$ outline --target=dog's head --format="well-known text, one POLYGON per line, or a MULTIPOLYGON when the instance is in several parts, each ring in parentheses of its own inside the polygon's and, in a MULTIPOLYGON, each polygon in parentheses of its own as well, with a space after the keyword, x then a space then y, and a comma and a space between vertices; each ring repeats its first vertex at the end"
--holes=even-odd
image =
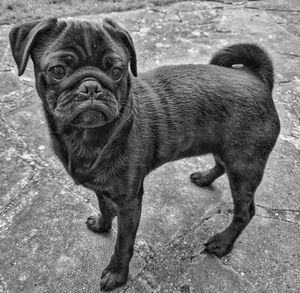
POLYGON ((112 20, 106 18, 102 24, 91 23, 82 21, 59 21, 51 19, 18 25, 12 29, 9 36, 13 56, 18 67, 19 76, 23 74, 30 55, 33 60, 37 90, 47 110, 53 117, 56 122, 62 125, 70 125, 81 128, 92 128, 100 126, 112 121, 118 117, 122 108, 125 104, 129 88, 129 82, 130 74, 128 68, 129 62, 132 75, 137 76, 136 61, 136 56, 132 40, 128 33, 112 20))

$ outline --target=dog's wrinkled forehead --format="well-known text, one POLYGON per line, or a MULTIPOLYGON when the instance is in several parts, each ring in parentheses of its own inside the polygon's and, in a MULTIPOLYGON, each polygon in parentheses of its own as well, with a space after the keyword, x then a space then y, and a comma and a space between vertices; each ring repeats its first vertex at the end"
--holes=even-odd
POLYGON ((84 65, 97 65, 102 55, 108 52, 115 54, 115 56, 127 64, 130 63, 131 73, 137 77, 137 72, 136 55, 132 39, 129 33, 112 20, 107 18, 101 23, 95 23, 83 21, 67 20, 63 20, 59 21, 55 18, 49 18, 39 21, 35 21, 17 25, 11 29, 9 36, 12 52, 14 58, 18 67, 18 72, 19 76, 23 74, 27 64, 30 55, 33 59, 35 65, 39 65, 40 61, 47 57, 48 54, 66 50, 71 52, 76 55, 78 60, 82 61, 84 65))
POLYGON ((67 21, 60 23, 58 23, 54 31, 50 36, 49 42, 41 42, 48 45, 45 46, 44 56, 50 53, 68 51, 74 53, 85 65, 89 64, 95 64, 100 61, 104 54, 108 53, 112 53, 121 59, 126 59, 123 61, 128 61, 124 50, 120 43, 113 39, 107 31, 102 25, 90 23, 82 21, 67 21))
POLYGON ((100 52, 112 44, 112 40, 105 31, 102 26, 94 25, 90 23, 82 22, 74 22, 68 21, 64 30, 56 40, 56 44, 53 44, 53 49, 67 49, 71 48, 75 50, 78 55, 83 59, 92 58, 95 52, 100 52))

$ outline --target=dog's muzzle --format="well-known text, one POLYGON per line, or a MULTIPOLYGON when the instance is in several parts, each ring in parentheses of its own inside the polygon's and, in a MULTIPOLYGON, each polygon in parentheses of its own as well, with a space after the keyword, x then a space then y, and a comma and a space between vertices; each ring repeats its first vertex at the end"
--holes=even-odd
POLYGON ((99 98, 103 92, 103 90, 101 86, 96 80, 89 79, 84 81, 80 84, 80 85, 78 89, 78 95, 75 100, 77 101, 92 100, 99 98))
POLYGON ((76 95, 74 98, 75 108, 75 114, 72 119, 71 124, 74 126, 82 128, 91 128, 100 126, 116 118, 118 113, 117 113, 116 109, 118 109, 107 97, 109 94, 107 90, 103 88, 99 82, 94 79, 88 78, 82 81, 77 90, 76 95))

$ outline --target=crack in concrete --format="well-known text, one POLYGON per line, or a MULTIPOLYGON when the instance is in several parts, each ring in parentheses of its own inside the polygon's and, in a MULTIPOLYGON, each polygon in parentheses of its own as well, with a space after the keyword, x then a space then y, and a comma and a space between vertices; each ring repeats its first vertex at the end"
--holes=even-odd
POLYGON ((250 2, 255 2, 260 1, 262 0, 252 0, 241 2, 236 2, 238 3, 232 2, 228 2, 228 0, 209 0, 206 2, 214 2, 224 4, 230 6, 239 6, 247 4, 250 2))
POLYGON ((155 251, 146 239, 143 239, 144 243, 145 242, 150 253, 145 253, 147 254, 143 256, 137 247, 137 250, 135 247, 135 253, 136 253, 142 258, 145 263, 145 264, 137 275, 132 279, 130 281, 126 286, 121 292, 124 293, 129 289, 132 284, 140 278, 141 278, 144 283, 148 286, 150 291, 147 292, 152 292, 152 287, 149 283, 148 280, 143 278, 142 275, 146 269, 149 264, 151 259, 152 259, 161 252, 162 249, 159 249, 156 253, 155 251))
MULTIPOLYGON (((142 250, 146 251, 145 256, 143 258, 146 262, 149 258, 150 260, 155 254, 156 253, 155 250, 150 244, 147 239, 142 239, 142 240, 144 243, 146 247, 146 249, 138 249, 140 248, 138 247, 134 249, 139 253, 140 253, 140 250, 142 250)), ((141 246, 143 246, 142 244, 141 246)))
POLYGON ((290 80, 285 80, 277 82, 277 83, 282 84, 294 82, 293 81, 292 79, 288 79, 290 80))
MULTIPOLYGON (((142 275, 147 268, 149 264, 149 260, 154 258, 161 253, 163 253, 163 249, 167 249, 167 247, 171 245, 176 241, 183 238, 190 233, 191 233, 201 226, 204 222, 209 220, 211 218, 217 213, 219 209, 216 209, 215 213, 211 215, 205 217, 195 226, 181 235, 180 235, 171 241, 167 243, 164 247, 160 248, 156 251, 154 251, 154 250, 148 242, 149 241, 145 240, 147 244, 151 251, 152 255, 146 255, 144 258, 137 250, 138 255, 145 261, 145 265, 144 266, 134 279, 132 279, 130 283, 121 293, 125 293, 130 287, 138 278, 142 278, 146 284, 149 288, 153 287, 148 283, 147 279, 142 277, 142 275)), ((197 257, 196 255, 194 258, 197 257)))
MULTIPOLYGON (((40 169, 47 169, 47 173, 58 174, 59 172, 45 160, 35 151, 31 152, 28 151, 27 154, 16 154, 17 157, 27 164, 31 168, 33 173, 26 181, 18 191, 18 188, 12 188, 9 192, 8 196, 10 198, 9 194, 13 194, 13 193, 17 192, 17 195, 12 198, 0 212, 0 218, 4 215, 10 207, 21 195, 24 189, 28 187, 33 180, 34 176, 38 176, 40 169)), ((28 146, 20 134, 0 115, 0 120, 2 120, 5 125, 10 133, 12 137, 21 142, 23 150, 28 150, 28 146)), ((92 204, 87 202, 86 198, 79 193, 75 192, 70 188, 65 186, 66 189, 70 191, 70 193, 73 197, 89 206, 91 210, 96 212, 98 210, 94 208, 92 204)))
MULTIPOLYGON (((15 216, 17 214, 23 209, 24 209, 25 205, 29 203, 37 193, 35 192, 25 192, 24 195, 26 195, 25 199, 21 200, 22 196, 21 196, 23 191, 29 188, 30 184, 34 181, 36 181, 40 180, 40 173, 36 173, 31 176, 22 187, 18 192, 18 193, 10 202, 1 212, 0 219, 0 233, 4 232, 12 223, 15 216), (14 205, 14 207, 12 207, 14 203, 14 202, 19 201, 19 203, 14 205)), ((16 190, 15 189, 11 192, 15 192, 16 190)))
POLYGON ((149 10, 157 13, 161 13, 165 15, 167 15, 169 14, 165 11, 155 8, 148 8, 149 10))
POLYGON ((253 288, 253 291, 254 289, 256 293, 256 288, 254 284, 243 275, 242 275, 237 271, 229 264, 226 264, 219 259, 218 257, 214 256, 213 256, 222 266, 223 267, 229 270, 235 274, 238 278, 244 281, 253 288))
POLYGON ((268 207, 266 207, 262 205, 255 205, 258 207, 264 210, 267 214, 267 215, 256 214, 257 217, 263 218, 267 218, 277 220, 300 225, 300 210, 288 209, 276 209, 268 207))
MULTIPOLYGON (((21 95, 22 91, 23 90, 15 90, 17 91, 13 91, 1 96, 1 100, 2 98, 3 100, 7 98, 11 98, 9 97, 16 95, 20 93, 21 95)), ((3 101, 0 101, 1 103, 5 103, 5 101, 1 102, 3 101)), ((1 69, 0 71, 1 73, 1 69)))
POLYGON ((210 2, 220 3, 228 5, 233 5, 233 3, 227 3, 226 0, 215 0, 211 1, 207 1, 210 2))
MULTIPOLYGON (((138 274, 132 279, 130 280, 129 285, 127 282, 126 287, 120 292, 124 293, 128 290, 135 281, 139 279, 138 278, 142 277, 141 276, 148 264, 145 261, 145 264, 138 274)), ((147 280, 145 280, 145 281, 150 288, 152 286, 149 286, 147 280)), ((145 259, 141 256, 139 256, 143 258, 141 259, 145 259)))
MULTIPOLYGON (((213 215, 206 217, 201 220, 199 224, 184 233, 168 243, 167 242, 167 246, 172 245, 176 240, 184 238, 187 235, 194 232, 197 228, 201 227, 201 225, 216 215, 214 213, 213 215)), ((135 278, 131 280, 131 281, 122 292, 127 292, 130 287, 131 286, 133 281, 139 278, 145 270, 148 264, 147 259, 147 255, 143 257, 140 253, 141 252, 137 251, 138 254, 145 262, 146 263, 141 270, 136 276, 135 278)), ((221 262, 223 266, 230 270, 240 278, 241 278, 250 284, 255 288, 255 286, 246 278, 229 265, 221 262)), ((269 208, 258 205, 257 206, 262 208, 268 211, 272 211, 272 212, 276 211, 285 212, 300 212, 297 210, 287 210, 279 209, 281 210, 273 209, 269 208)), ((153 257, 161 253, 163 248, 162 249, 155 252, 151 245, 146 241, 150 251, 153 252, 153 257)), ((258 215, 258 217, 275 219, 277 220, 281 220, 287 222, 294 223, 294 222, 274 217, 270 217, 262 216, 258 215)), ((179 24, 183 21, 181 17, 179 12, 176 13, 178 19, 179 24)), ((220 3, 233 5, 235 3, 226 3, 226 1, 212 1, 214 2, 218 2, 220 3)), ((166 12, 162 11, 156 11, 153 9, 155 12, 167 14, 166 12)), ((214 9, 223 9, 225 6, 221 7, 217 7, 214 9)), ((146 278, 145 281, 149 286, 150 289, 151 287, 146 278)), ((22 191, 26 186, 22 187, 24 188, 18 193, 21 193, 22 191)), ((47 162, 42 159, 41 157, 41 159, 42 162, 47 162)), ((261 9, 264 10, 271 10, 269 9, 261 9)), ((245 7, 250 9, 252 7, 245 7)), ((283 11, 281 10, 274 10, 277 11, 283 11)), ((10 71, 8 70, 2 70, 5 71, 10 71)), ((255 1, 259 1, 257 0, 252 0, 255 1)), ((0 215, 1 217, 1 213, 0 211, 0 215)), ((52 168, 51 165, 50 168, 52 168)), ((140 27, 139 30, 141 29, 140 27)), ((1 290, 1 285, 0 288, 1 290)))
POLYGON ((218 209, 217 211, 216 209, 216 212, 212 215, 205 217, 195 226, 191 228, 191 229, 180 235, 174 239, 168 242, 165 247, 167 247, 171 245, 178 240, 183 238, 187 235, 193 232, 198 228, 206 221, 207 221, 211 218, 216 214, 217 214, 218 209))
POLYGON ((3 61, 4 61, 7 54, 10 48, 10 44, 9 43, 6 47, 6 48, 0 61, 0 65, 2 65, 3 61))
MULTIPOLYGON (((147 244, 153 254, 148 256, 143 257, 138 251, 139 256, 145 261, 145 265, 140 272, 122 292, 125 293, 130 287, 138 278, 142 278, 143 280, 149 288, 152 288, 151 284, 148 284, 147 278, 143 278, 142 275, 147 268, 149 264, 149 260, 154 258, 160 254, 171 245, 178 240, 183 238, 189 234, 192 233, 204 223, 216 215, 220 209, 218 207, 213 211, 211 211, 211 214, 203 218, 198 224, 169 242, 163 247, 155 251, 147 241, 147 244)), ((218 261, 219 261, 222 266, 231 271, 240 279, 242 280, 252 287, 255 292, 256 289, 255 285, 249 280, 238 272, 232 267, 228 264, 226 264, 217 258, 218 257, 212 256, 218 261)), ((275 213, 284 213, 282 214, 291 213, 295 213, 300 215, 300 210, 288 209, 276 209, 268 207, 261 205, 255 205, 258 207, 263 209, 268 212, 275 213)), ((278 216, 270 216, 256 215, 257 217, 264 218, 268 218, 290 223, 297 224, 299 223, 291 220, 280 218, 278 214, 278 216)), ((200 254, 190 255, 190 261, 192 261, 203 253, 203 250, 200 254)))
POLYGON ((286 9, 270 8, 263 8, 257 7, 245 6, 246 9, 262 10, 269 11, 284 12, 289 12, 300 13, 300 10, 296 9, 297 10, 290 9, 286 9))
POLYGON ((276 217, 271 217, 271 216, 269 217, 260 215, 256 215, 257 217, 262 218, 271 219, 281 221, 295 224, 299 224, 300 223, 289 220, 284 219, 276 217))
POLYGON ((145 264, 144 265, 141 269, 139 273, 127 283, 125 288, 120 292, 125 293, 136 280, 141 276, 145 269, 148 264, 147 260, 146 258, 148 257, 143 257, 138 250, 135 250, 135 251, 139 256, 140 257, 144 260, 145 264))
POLYGON ((286 212, 299 213, 300 215, 300 210, 294 209, 279 209, 267 207, 259 204, 256 204, 256 206, 264 209, 268 211, 282 212, 286 212))
POLYGON ((1 69, 0 72, 11 72, 13 70, 9 69, 1 69))
POLYGON ((47 163, 47 161, 42 158, 35 150, 31 151, 29 151, 27 143, 26 143, 21 134, 16 131, 6 120, 3 116, 0 115, 0 120, 4 123, 7 128, 8 131, 12 138, 16 139, 18 141, 22 144, 22 148, 27 151, 28 151, 29 157, 24 156, 20 155, 17 154, 17 156, 27 163, 30 162, 34 162, 35 167, 37 168, 41 168, 41 167, 45 168, 54 172, 56 172, 56 170, 51 166, 52 165, 47 163), (29 159, 30 156, 30 161, 29 159))
MULTIPOLYGON (((22 192, 30 183, 37 174, 38 177, 38 171, 42 169, 47 169, 48 173, 56 174, 60 173, 36 152, 28 150, 28 145, 20 134, 8 123, 4 117, 0 115, 0 120, 3 122, 12 138, 13 138, 20 142, 23 150, 27 151, 27 154, 16 154, 17 157, 27 164, 32 168, 33 173, 28 180, 21 188, 18 193, 0 212, 0 218, 6 212, 13 203, 20 196, 22 192)), ((70 192, 73 197, 88 205, 92 211, 98 211, 91 204, 87 203, 86 198, 80 195, 78 196, 76 192, 74 193, 71 188, 67 188, 70 192)), ((16 192, 16 188, 10 190, 11 194, 16 192)))
POLYGON ((27 148, 27 144, 26 143, 14 128, 0 115, 0 120, 4 123, 7 128, 8 132, 12 135, 12 137, 17 139, 20 143, 21 142, 23 147, 26 148, 27 148))
MULTIPOLYGON (((0 218, 4 215, 7 210, 13 203, 15 201, 19 198, 26 187, 30 184, 33 179, 35 175, 36 174, 32 174, 26 181, 25 183, 18 192, 16 196, 12 198, 0 212, 0 218)), ((14 193, 15 191, 15 189, 12 189, 10 193, 14 193)))
POLYGON ((280 55, 287 56, 287 57, 291 57, 300 58, 300 55, 299 54, 291 53, 280 53, 280 55))

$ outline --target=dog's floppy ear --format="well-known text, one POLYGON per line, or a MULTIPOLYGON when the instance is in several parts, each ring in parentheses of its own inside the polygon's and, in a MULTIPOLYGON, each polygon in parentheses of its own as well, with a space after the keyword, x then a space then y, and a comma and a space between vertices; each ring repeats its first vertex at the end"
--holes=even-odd
POLYGON ((108 18, 105 18, 103 22, 103 27, 114 37, 115 37, 120 40, 123 44, 128 50, 130 55, 130 66, 132 74, 136 77, 137 75, 137 66, 136 53, 134 48, 133 41, 129 33, 121 27, 114 21, 108 18))
POLYGON ((12 28, 9 34, 9 38, 13 57, 18 67, 18 76, 20 76, 24 73, 31 51, 35 44, 40 34, 51 27, 56 24, 57 20, 56 18, 50 18, 45 20, 39 21, 30 22, 22 24, 17 25, 12 28))

